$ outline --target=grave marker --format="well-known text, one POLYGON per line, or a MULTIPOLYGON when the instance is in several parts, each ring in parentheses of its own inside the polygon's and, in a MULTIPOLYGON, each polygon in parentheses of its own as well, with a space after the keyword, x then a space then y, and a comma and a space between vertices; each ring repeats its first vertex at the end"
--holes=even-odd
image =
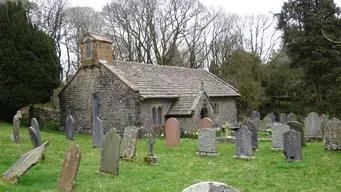
POLYGON ((179 123, 177 119, 175 118, 168 118, 166 122, 166 146, 177 147, 180 145, 180 132, 179 123))

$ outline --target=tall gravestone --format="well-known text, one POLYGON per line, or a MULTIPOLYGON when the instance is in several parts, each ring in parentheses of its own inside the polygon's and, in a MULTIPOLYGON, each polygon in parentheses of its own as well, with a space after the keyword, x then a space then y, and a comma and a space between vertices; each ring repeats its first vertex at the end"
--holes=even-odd
POLYGON ((183 192, 239 192, 238 190, 232 187, 227 185, 224 183, 209 181, 205 181, 207 182, 201 182, 190 186, 182 191, 183 192))
POLYGON ((66 120, 66 139, 69 140, 74 140, 75 138, 75 123, 74 118, 70 115, 69 115, 66 120))
POLYGON ((138 128, 134 126, 129 126, 124 129, 123 140, 121 146, 121 157, 125 159, 134 159, 136 156, 136 149, 138 134, 138 128))
POLYGON ((261 126, 261 122, 260 118, 257 117, 252 120, 252 121, 256 127, 257 131, 259 131, 261 126))
POLYGON ((279 115, 280 119, 280 123, 285 124, 287 121, 287 114, 285 113, 280 113, 279 115))
POLYGON ((262 131, 266 131, 267 129, 271 128, 272 122, 273 121, 269 118, 271 117, 265 116, 261 122, 260 130, 262 131))
POLYGON ((236 134, 236 153, 234 156, 234 158, 247 159, 254 159, 252 148, 252 133, 251 133, 246 125, 245 125, 238 129, 238 130, 236 134))
POLYGON ((335 119, 329 121, 325 128, 324 140, 325 144, 325 149, 329 151, 341 151, 341 121, 337 119, 335 119))
POLYGON ((251 120, 247 120, 246 126, 247 126, 249 130, 252 134, 252 138, 251 136, 252 142, 252 149, 257 151, 259 150, 258 145, 258 136, 256 127, 252 121, 251 120))
POLYGON ((297 121, 297 117, 294 113, 290 112, 287 116, 287 120, 286 121, 288 122, 293 121, 297 121))
POLYGON ((289 131, 290 129, 291 128, 287 125, 277 124, 272 127, 272 149, 275 150, 283 150, 283 133, 289 131))
POLYGON ((284 133, 283 134, 283 144, 284 148, 283 153, 284 151, 284 156, 285 160, 290 161, 301 161, 302 159, 302 147, 300 139, 300 133, 294 130, 290 130, 284 133))
POLYGON ((324 129, 329 121, 329 117, 327 115, 323 114, 320 116, 321 122, 322 136, 324 133, 324 129))
POLYGON ((300 123, 296 121, 292 121, 288 122, 285 124, 289 126, 291 130, 294 130, 300 133, 300 141, 302 145, 302 146, 306 146, 305 145, 304 130, 303 125, 300 123))
POLYGON ((276 117, 274 113, 272 112, 270 113, 269 113, 265 116, 268 116, 271 120, 272 122, 276 122, 276 117))
POLYGON ((252 120, 256 118, 260 119, 260 113, 257 111, 252 111, 251 114, 251 118, 252 120))
POLYGON ((180 132, 179 123, 177 119, 175 118, 168 118, 166 122, 166 146, 177 147, 180 145, 180 132))
POLYGON ((119 173, 120 150, 121 138, 115 128, 111 128, 106 134, 104 138, 102 146, 101 155, 100 166, 99 171, 103 173, 110 174, 118 175, 119 173))
POLYGON ((41 142, 40 134, 37 133, 37 130, 32 127, 29 127, 28 132, 29 130, 29 135, 34 149, 35 148, 36 148, 40 146, 41 144, 42 146, 42 140, 41 142))
POLYGON ((305 131, 304 129, 305 135, 308 139, 318 139, 322 138, 322 135, 321 120, 319 116, 316 112, 311 112, 308 116, 304 121, 304 125, 305 131))
POLYGON ((16 143, 20 143, 19 129, 20 127, 20 120, 22 117, 21 111, 17 111, 16 115, 13 118, 13 138, 16 143))
POLYGON ((41 141, 40 131, 40 127, 38 122, 36 118, 32 118, 30 123, 32 128, 36 131, 37 135, 41 141))
POLYGON ((207 118, 203 118, 199 120, 199 128, 213 128, 213 121, 211 119, 207 118))
POLYGON ((102 146, 103 139, 104 135, 103 133, 104 129, 102 120, 98 117, 96 117, 93 119, 92 126, 92 146, 95 148, 101 148, 102 146))
POLYGON ((215 156, 219 155, 216 150, 216 130, 209 128, 201 128, 200 130, 199 128, 198 141, 198 151, 196 154, 196 155, 201 156, 215 156))
POLYGON ((76 182, 76 179, 80 164, 81 160, 81 150, 79 145, 75 143, 69 150, 66 154, 65 159, 63 163, 62 168, 59 179, 57 183, 57 188, 58 188, 64 191, 72 191, 76 182))

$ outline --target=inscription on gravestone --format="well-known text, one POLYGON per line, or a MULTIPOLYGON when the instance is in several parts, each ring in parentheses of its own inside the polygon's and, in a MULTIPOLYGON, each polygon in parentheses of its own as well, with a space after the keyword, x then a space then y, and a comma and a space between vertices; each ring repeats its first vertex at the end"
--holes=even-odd
POLYGON ((324 143, 325 141, 325 149, 329 151, 340 151, 341 149, 341 121, 337 119, 333 119, 329 121, 325 128, 324 143))
POLYGON ((219 155, 216 150, 216 130, 209 128, 201 128, 200 130, 199 128, 198 141, 198 151, 196 154, 196 155, 201 156, 215 156, 219 155))
POLYGON ((123 140, 121 147, 121 157, 123 157, 125 159, 134 159, 136 155, 136 147, 138 135, 138 128, 134 126, 129 126, 124 129, 124 133, 123 140))

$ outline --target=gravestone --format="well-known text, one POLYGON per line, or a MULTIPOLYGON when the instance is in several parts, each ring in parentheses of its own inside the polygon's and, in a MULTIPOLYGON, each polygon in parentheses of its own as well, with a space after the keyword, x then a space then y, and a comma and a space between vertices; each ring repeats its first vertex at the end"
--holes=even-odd
POLYGON ((166 146, 177 147, 179 146, 180 142, 180 132, 179 123, 177 119, 175 118, 168 118, 166 122, 166 146))
POLYGON ((284 149, 283 151, 285 160, 290 161, 301 161, 302 159, 302 146, 300 137, 300 133, 294 130, 290 129, 290 130, 284 133, 283 134, 283 145, 284 149))
POLYGON ((288 122, 285 124, 289 126, 291 130, 294 130, 300 133, 300 141, 302 145, 302 146, 306 146, 305 145, 304 130, 303 125, 300 123, 296 121, 292 121, 288 122))
POLYGON ((14 183, 18 182, 19 178, 35 165, 42 159, 44 150, 49 144, 49 141, 48 141, 36 148, 22 155, 18 161, 10 168, 4 173, 2 175, 3 179, 12 183, 14 183))
POLYGON ((74 144, 69 150, 66 154, 65 159, 62 166, 62 171, 61 171, 59 179, 57 183, 57 188, 58 188, 64 191, 72 191, 76 182, 76 179, 81 160, 81 150, 79 145, 78 144, 74 144))
POLYGON ((103 124, 102 120, 98 117, 96 117, 93 119, 92 126, 92 146, 95 148, 100 148, 102 147, 103 137, 104 137, 103 130, 104 132, 103 124))
POLYGON ((216 130, 209 128, 201 128, 200 130, 199 128, 198 139, 198 152, 196 152, 196 155, 199 156, 217 156, 219 155, 216 150, 216 130))
POLYGON ((13 136, 14 140, 16 143, 20 143, 19 129, 20 125, 20 120, 22 117, 21 111, 17 111, 16 115, 13 118, 13 136))
POLYGON ((277 124, 272 127, 272 150, 283 150, 283 133, 289 131, 290 129, 291 128, 287 125, 277 124))
POLYGON ((252 121, 254 124, 258 132, 260 130, 261 124, 261 120, 257 117, 252 120, 252 121))
POLYGON ((308 139, 309 140, 311 139, 318 140, 322 138, 322 131, 321 124, 321 120, 318 114, 314 112, 311 112, 308 116, 304 121, 304 131, 305 135, 308 139))
POLYGON ((271 120, 272 122, 276 122, 276 117, 274 113, 272 112, 270 113, 269 113, 265 116, 268 116, 271 120))
POLYGON ((38 122, 36 118, 32 118, 30 124, 31 122, 31 126, 34 130, 35 128, 35 130, 38 135, 37 135, 41 141, 40 131, 40 127, 38 122))
POLYGON ((323 114, 320 116, 321 122, 322 135, 324 135, 324 129, 329 121, 329 117, 327 115, 323 114))
POLYGON ((42 146, 42 142, 40 136, 37 132, 37 130, 32 127, 29 127, 28 132, 29 130, 29 135, 34 149, 35 148, 36 148, 40 146, 41 144, 42 146))
POLYGON ((150 160, 150 164, 153 165, 157 165, 158 163, 158 158, 154 155, 153 150, 153 146, 155 143, 155 139, 154 141, 151 137, 147 142, 148 146, 148 156, 150 160))
POLYGON ((252 138, 251 136, 252 142, 252 149, 257 151, 259 150, 258 145, 258 136, 256 127, 252 121, 251 120, 247 120, 246 126, 247 126, 249 130, 252 134, 252 138))
POLYGON ((136 147, 138 135, 138 128, 134 126, 129 126, 124 129, 124 131, 123 140, 121 146, 121 157, 125 159, 134 159, 136 155, 136 147))
POLYGON ((251 116, 251 118, 252 120, 256 118, 260 119, 260 113, 257 111, 252 111, 251 116))
POLYGON ((106 134, 103 141, 102 145, 101 154, 100 166, 99 171, 103 173, 110 174, 118 175, 119 173, 120 150, 121 138, 115 128, 111 128, 106 134))
POLYGON ((287 121, 287 117, 286 113, 280 113, 279 115, 280 119, 280 123, 285 124, 287 121))
POLYGON ((336 119, 332 120, 329 121, 325 128, 324 140, 325 144, 325 149, 329 151, 341 151, 341 121, 336 119))
POLYGON ((287 116, 287 120, 286 121, 288 122, 293 121, 297 121, 297 117, 294 113, 290 112, 287 116))
POLYGON ((254 159, 252 148, 252 133, 251 133, 246 125, 245 125, 238 129, 238 130, 236 134, 236 153, 234 156, 234 158, 245 159, 254 159))
POLYGON ((213 121, 211 119, 207 118, 203 118, 199 120, 199 128, 213 128, 213 121))
POLYGON ((75 138, 75 123, 74 118, 70 115, 69 115, 66 120, 66 139, 69 140, 74 140, 75 138))
POLYGON ((267 129, 271 128, 272 120, 269 118, 271 117, 265 116, 261 122, 260 130, 262 131, 266 131, 267 129))
POLYGON ((183 192, 239 192, 238 190, 234 188, 223 183, 211 181, 206 181, 208 182, 201 182, 190 186, 182 191, 183 192))

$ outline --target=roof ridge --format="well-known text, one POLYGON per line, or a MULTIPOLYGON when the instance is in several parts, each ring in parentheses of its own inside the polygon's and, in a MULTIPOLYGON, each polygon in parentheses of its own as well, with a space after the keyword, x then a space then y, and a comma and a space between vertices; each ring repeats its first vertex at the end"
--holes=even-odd
POLYGON ((125 61, 119 60, 115 59, 117 60, 113 60, 113 62, 117 62, 126 63, 140 65, 146 65, 158 67, 165 68, 179 68, 189 70, 201 70, 201 67, 200 69, 198 68, 191 68, 176 66, 172 66, 164 65, 154 64, 141 62, 125 61))

